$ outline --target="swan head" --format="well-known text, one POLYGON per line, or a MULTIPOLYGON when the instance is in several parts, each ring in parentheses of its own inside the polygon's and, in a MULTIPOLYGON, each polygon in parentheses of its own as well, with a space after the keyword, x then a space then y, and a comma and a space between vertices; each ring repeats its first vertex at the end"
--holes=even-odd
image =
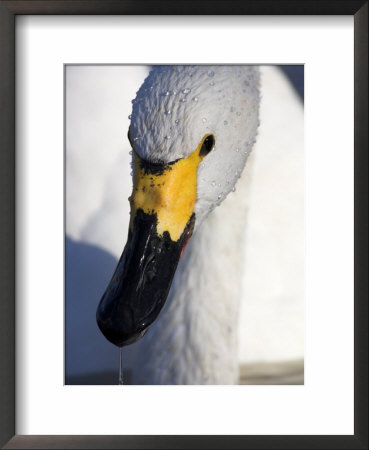
POLYGON ((134 100, 128 136, 132 147, 133 189, 130 199, 131 207, 131 217, 127 242, 115 272, 99 304, 97 311, 97 321, 100 329, 108 340, 119 346, 130 344, 143 336, 164 305, 179 260, 190 237, 212 210, 223 201, 233 189, 245 166, 247 158, 255 141, 259 122, 259 74, 257 68, 250 66, 157 66, 150 73, 139 90, 134 100))

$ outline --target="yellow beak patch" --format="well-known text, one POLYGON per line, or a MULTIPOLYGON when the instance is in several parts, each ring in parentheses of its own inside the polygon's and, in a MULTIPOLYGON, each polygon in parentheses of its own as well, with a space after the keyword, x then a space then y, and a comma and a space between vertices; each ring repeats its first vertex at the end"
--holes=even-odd
POLYGON ((130 197, 131 209, 131 216, 130 227, 132 229, 137 210, 140 209, 147 214, 157 216, 157 234, 161 237, 166 230, 168 232, 172 241, 177 241, 180 237, 194 211, 196 199, 197 185, 197 169, 199 164, 203 158, 200 154, 201 147, 207 136, 205 136, 196 150, 186 158, 178 160, 167 165, 158 165, 145 162, 134 151, 134 160, 135 164, 134 173, 134 182, 132 196, 130 197))

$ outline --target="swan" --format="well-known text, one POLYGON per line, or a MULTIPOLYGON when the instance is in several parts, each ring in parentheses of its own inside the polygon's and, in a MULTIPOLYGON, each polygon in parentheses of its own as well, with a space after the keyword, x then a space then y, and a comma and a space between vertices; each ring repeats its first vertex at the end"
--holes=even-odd
POLYGON ((98 305, 96 316, 99 329, 109 341, 120 347, 137 342, 132 377, 133 384, 234 384, 238 382, 239 372, 237 342, 240 295, 244 260, 244 238, 249 180, 245 166, 257 137, 259 122, 259 69, 252 66, 156 66, 151 71, 139 90, 133 103, 128 137, 132 147, 132 171, 133 189, 130 197, 131 213, 127 243, 109 284, 98 305))
MULTIPOLYGON (((267 373, 264 369, 285 363, 302 361, 304 350, 304 198, 303 107, 292 86, 278 66, 260 66, 260 125, 255 143, 244 170, 233 191, 207 218, 191 238, 179 264, 173 280, 171 291, 178 285, 182 266, 195 243, 198 234, 208 221, 220 213, 218 238, 226 232, 226 223, 241 212, 233 198, 238 195, 247 209, 247 220, 241 233, 244 255, 239 257, 244 261, 236 285, 242 284, 241 292, 237 293, 240 308, 238 312, 238 361, 241 383, 280 382, 274 378, 263 381, 259 376, 267 373)), ((132 111, 131 101, 151 69, 146 66, 123 66, 68 66, 66 72, 66 328, 65 370, 66 384, 116 384, 119 355, 118 349, 102 336, 96 322, 96 307, 118 262, 129 224, 129 197, 132 191, 130 143, 127 137, 132 111)), ((172 295, 170 291, 166 304, 144 338, 132 345, 123 347, 123 360, 126 383, 151 383, 152 370, 144 371, 150 378, 140 376, 150 341, 171 303, 172 295)), ((217 284, 202 285, 202 293, 212 295, 212 290, 221 282, 229 292, 234 288, 227 280, 233 280, 236 274, 230 265, 224 264, 219 269, 220 278, 215 278, 217 284)), ((150 357, 159 370, 164 354, 160 351, 150 357)), ((219 243, 215 240, 211 249, 221 265, 222 255, 214 246, 219 243)), ((211 275, 208 271, 205 281, 209 280, 211 275)), ((186 369, 192 371, 189 360, 186 369)))

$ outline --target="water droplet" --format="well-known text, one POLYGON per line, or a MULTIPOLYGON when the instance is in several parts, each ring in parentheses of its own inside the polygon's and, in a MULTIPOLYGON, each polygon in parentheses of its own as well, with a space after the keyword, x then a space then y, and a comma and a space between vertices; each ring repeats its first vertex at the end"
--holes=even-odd
POLYGON ((220 184, 219 182, 218 187, 221 187, 221 183, 220 184))
POLYGON ((221 192, 218 196, 218 200, 220 200, 222 198, 223 194, 221 192))
POLYGON ((133 153, 133 151, 131 149, 129 152, 129 155, 132 155, 133 153))
POLYGON ((178 126, 179 120, 180 119, 176 119, 175 121, 175 125, 176 123, 178 126))
POLYGON ((240 150, 238 147, 234 150, 237 152, 241 151, 240 150))
POLYGON ((224 125, 227 125, 229 123, 226 121, 224 121, 224 125))
POLYGON ((171 136, 170 135, 166 135, 165 138, 166 140, 170 140, 171 138, 171 136))
POLYGON ((196 97, 195 96, 192 100, 195 102, 198 102, 198 98, 196 97))
POLYGON ((209 71, 208 74, 209 77, 213 77, 214 76, 214 72, 213 71, 209 71))
POLYGON ((204 117, 202 120, 203 123, 206 123, 207 121, 206 117, 205 119, 204 117))
POLYGON ((187 88, 183 89, 182 92, 183 94, 187 94, 191 92, 191 89, 187 88))
POLYGON ((166 91, 164 95, 167 96, 169 96, 170 95, 170 91, 166 91))
POLYGON ((235 186, 234 188, 233 186, 232 192, 235 192, 236 190, 235 186))
POLYGON ((179 101, 183 102, 186 102, 187 101, 186 97, 183 98, 179 101))
POLYGON ((210 86, 214 86, 215 84, 215 82, 213 81, 209 83, 210 86))
POLYGON ((214 188, 216 186, 216 182, 214 181, 212 181, 211 184, 214 188))
POLYGON ((129 115, 128 118, 130 121, 132 117, 132 115, 129 115))
POLYGON ((167 115, 171 115, 171 110, 166 110, 165 113, 167 115))

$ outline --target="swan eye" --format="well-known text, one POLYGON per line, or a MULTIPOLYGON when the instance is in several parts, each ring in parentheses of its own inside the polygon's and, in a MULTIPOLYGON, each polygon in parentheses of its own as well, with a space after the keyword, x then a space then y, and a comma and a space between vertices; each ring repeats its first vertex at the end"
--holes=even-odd
POLYGON ((207 155, 213 148, 215 143, 215 139, 213 135, 208 135, 203 142, 199 155, 203 157, 207 155))

